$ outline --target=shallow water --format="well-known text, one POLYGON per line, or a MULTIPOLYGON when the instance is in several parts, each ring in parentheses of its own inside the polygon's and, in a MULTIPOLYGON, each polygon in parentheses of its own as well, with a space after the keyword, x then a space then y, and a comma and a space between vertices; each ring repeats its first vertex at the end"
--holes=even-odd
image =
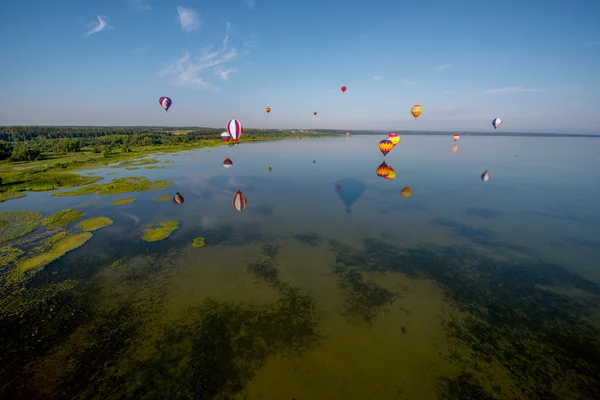
POLYGON ((115 224, 97 231, 89 242, 39 271, 27 284, 30 292, 71 279, 78 282, 74 288, 55 292, 53 296, 31 295, 42 304, 3 318, 0 334, 2 373, 8 377, 0 386, 0 395, 25 398, 376 399, 596 399, 600 382, 600 206, 600 139, 590 139, 462 136, 454 154, 450 137, 405 136, 385 160, 397 172, 394 180, 382 180, 375 172, 383 158, 377 149, 378 136, 358 136, 245 144, 155 156, 166 169, 101 169, 92 171, 106 180, 133 175, 173 181, 173 186, 162 190, 106 196, 49 197, 46 191, 0 204, 0 210, 32 210, 47 214, 67 208, 83 209, 87 217, 108 216, 115 224), (179 219, 181 227, 165 240, 149 244, 140 239, 145 224, 179 219), (180 205, 152 200, 157 195, 181 193, 186 200, 180 205), (239 187, 249 202, 241 213, 232 207, 232 198, 239 187), (136 197, 132 204, 111 206, 113 199, 136 197), (207 247, 192 248, 194 237, 206 237, 207 247), (409 199, 399 194, 406 185, 413 191, 409 199), (228 170, 221 165, 227 155, 234 163, 228 170), (487 168, 491 178, 485 183, 479 177, 487 168))

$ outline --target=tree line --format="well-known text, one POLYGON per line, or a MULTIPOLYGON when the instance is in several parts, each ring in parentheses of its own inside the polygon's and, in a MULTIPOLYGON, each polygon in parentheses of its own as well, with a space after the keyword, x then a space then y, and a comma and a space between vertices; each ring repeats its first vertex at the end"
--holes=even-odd
MULTIPOLYGON (((199 128, 184 134, 175 134, 176 128, 117 128, 111 127, 93 128, 18 126, 0 127, 0 160, 19 161, 32 161, 42 159, 45 153, 75 153, 87 149, 94 153, 101 153, 105 156, 109 155, 116 148, 128 153, 133 147, 160 145, 172 145, 196 143, 208 140, 218 140, 224 129, 206 128, 199 128)), ((286 130, 244 129, 244 138, 272 138, 293 136, 298 134, 286 130)))

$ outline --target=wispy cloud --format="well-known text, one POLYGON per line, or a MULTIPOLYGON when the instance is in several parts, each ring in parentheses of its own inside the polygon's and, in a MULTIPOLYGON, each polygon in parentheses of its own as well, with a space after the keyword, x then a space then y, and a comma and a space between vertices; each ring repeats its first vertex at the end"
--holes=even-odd
POLYGON ((251 48, 256 47, 260 44, 260 39, 256 33, 252 33, 247 37, 243 40, 243 47, 247 48, 251 48))
POLYGON ((384 78, 384 76, 373 76, 372 79, 376 81, 383 80, 384 78))
POLYGON ((452 94, 457 92, 458 91, 453 89, 451 90, 446 90, 442 92, 445 94, 452 94))
POLYGON ((593 40, 595 41, 590 41, 583 44, 584 47, 592 47, 600 45, 600 40, 593 40))
POLYGON ((97 21, 91 21, 89 25, 93 27, 85 34, 86 37, 104 30, 110 28, 110 27, 106 21, 109 18, 105 17, 102 17, 98 15, 97 17, 97 21))
POLYGON ((541 88, 526 88, 519 86, 511 86, 513 87, 508 87, 497 89, 493 89, 484 91, 484 94, 489 95, 504 94, 508 94, 528 92, 538 92, 545 91, 545 89, 541 88))
POLYGON ((145 54, 149 51, 152 46, 151 45, 148 45, 144 46, 131 49, 131 53, 135 55, 141 55, 145 54))
POLYGON ((255 0, 244 0, 244 1, 247 5, 248 7, 252 9, 255 5, 255 0))
POLYGON ((408 85, 415 85, 419 83, 410 78, 405 78, 401 81, 405 84, 408 85))
POLYGON ((152 8, 152 6, 146 3, 145 0, 126 0, 131 6, 139 10, 148 10, 152 8))
POLYGON ((238 69, 236 68, 223 69, 219 67, 218 66, 215 70, 215 75, 219 76, 221 80, 226 81, 227 81, 230 75, 238 71, 238 69))
POLYGON ((444 64, 446 65, 442 65, 434 67, 434 70, 438 72, 444 71, 446 69, 451 67, 453 65, 451 64, 444 64))
POLYGON ((217 76, 224 81, 228 80, 231 75, 239 70, 235 68, 225 68, 225 64, 229 63, 236 58, 238 54, 235 49, 228 49, 230 25, 229 22, 226 27, 226 33, 219 50, 213 50, 214 46, 210 46, 204 49, 198 57, 193 58, 189 52, 166 68, 159 72, 159 76, 172 76, 174 84, 178 86, 202 88, 212 87, 215 90, 219 90, 209 81, 202 75, 217 76))
POLYGON ((189 32, 196 29, 200 28, 200 14, 193 9, 189 9, 178 6, 177 11, 182 31, 186 31, 189 32))

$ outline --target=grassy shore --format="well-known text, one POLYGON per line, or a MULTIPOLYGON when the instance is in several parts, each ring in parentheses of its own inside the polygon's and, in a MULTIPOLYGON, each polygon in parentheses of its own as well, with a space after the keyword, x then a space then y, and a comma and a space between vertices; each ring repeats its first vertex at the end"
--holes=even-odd
MULTIPOLYGON (((219 139, 174 145, 164 145, 144 146, 133 148, 128 152, 120 150, 113 150, 111 154, 105 157, 86 148, 79 152, 59 154, 53 153, 44 153, 44 160, 28 162, 16 162, 0 161, 0 177, 3 181, 0 185, 0 203, 5 201, 23 197, 27 191, 47 191, 85 185, 99 181, 101 177, 91 176, 83 176, 75 172, 111 166, 137 168, 133 165, 141 165, 152 164, 159 161, 151 160, 146 162, 134 161, 155 153, 170 153, 207 147, 216 147, 226 145, 219 139)), ((292 137, 259 137, 244 139, 244 142, 250 142, 294 138, 292 137)))

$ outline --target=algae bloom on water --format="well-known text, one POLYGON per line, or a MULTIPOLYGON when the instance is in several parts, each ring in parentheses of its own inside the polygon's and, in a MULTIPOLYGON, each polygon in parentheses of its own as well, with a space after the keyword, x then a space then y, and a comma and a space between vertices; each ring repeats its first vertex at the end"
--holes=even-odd
POLYGON ((20 263, 15 270, 14 273, 13 279, 29 271, 36 270, 41 268, 64 255, 64 254, 81 246, 92 237, 91 233, 86 232, 65 237, 56 243, 54 245, 49 251, 34 257, 25 260, 20 263))
POLYGON ((142 239, 147 242, 153 242, 162 240, 168 238, 173 232, 179 228, 179 221, 174 220, 172 221, 168 221, 162 222, 155 224, 149 224, 144 230, 144 234, 142 239))
POLYGON ((84 232, 88 232, 95 231, 102 228, 113 224, 113 220, 109 218, 105 217, 96 217, 90 218, 85 220, 78 224, 78 227, 82 229, 84 232))
POLYGON ((0 212, 0 243, 7 242, 24 236, 36 230, 42 219, 42 215, 38 213, 29 211, 11 211, 7 212, 0 212))
POLYGON ((164 180, 150 181, 143 177, 128 177, 115 179, 110 182, 102 184, 94 184, 81 187, 75 190, 51 194, 51 196, 74 196, 92 194, 105 195, 125 193, 136 192, 141 192, 149 190, 159 190, 171 186, 173 183, 164 180))
POLYGON ((154 198, 155 201, 167 201, 171 199, 172 198, 168 195, 162 195, 154 198))
POLYGON ((133 198, 125 198, 121 199, 118 199, 111 202, 111 205, 115 205, 115 206, 119 205, 123 205, 131 203, 135 201, 137 199, 133 198))
POLYGON ((201 237, 197 238, 196 237, 193 241, 192 246, 196 248, 204 247, 206 245, 205 238, 201 237))
POLYGON ((43 225, 49 227, 62 227, 67 225, 82 218, 84 214, 80 211, 71 209, 66 209, 53 214, 46 217, 43 222, 43 225))

